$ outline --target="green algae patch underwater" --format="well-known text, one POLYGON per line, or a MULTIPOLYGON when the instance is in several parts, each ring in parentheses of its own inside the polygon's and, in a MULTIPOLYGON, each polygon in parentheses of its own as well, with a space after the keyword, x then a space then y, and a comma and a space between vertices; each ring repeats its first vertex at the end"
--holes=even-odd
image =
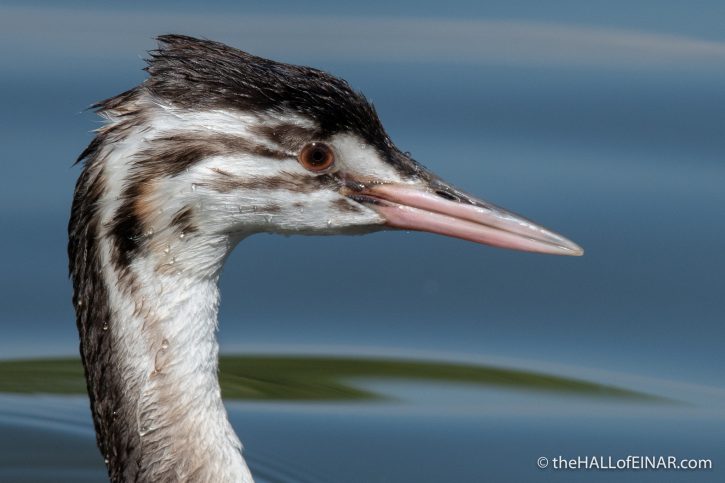
MULTIPOLYGON (((223 396, 231 400, 304 401, 347 401, 385 399, 384 395, 356 387, 355 379, 386 379, 451 383, 490 388, 522 390, 601 399, 654 402, 668 402, 664 398, 623 388, 577 379, 535 372, 481 365, 399 359, 360 358, 325 356, 235 356, 228 355, 220 357, 220 380, 223 396)), ((0 393, 78 395, 87 393, 80 360, 73 358, 0 361, 0 393)))

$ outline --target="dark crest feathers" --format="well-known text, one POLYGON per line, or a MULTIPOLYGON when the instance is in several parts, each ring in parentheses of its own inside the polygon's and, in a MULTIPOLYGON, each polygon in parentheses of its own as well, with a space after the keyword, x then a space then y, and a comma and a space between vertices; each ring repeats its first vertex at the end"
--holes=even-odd
MULTIPOLYGON (((237 109, 243 112, 293 112, 309 117, 318 124, 320 140, 343 131, 355 133, 369 144, 376 147, 386 160, 403 173, 424 176, 426 171, 407 154, 401 153, 391 141, 378 117, 373 105, 360 93, 354 91, 346 81, 314 68, 281 63, 255 56, 218 42, 181 35, 171 34, 157 37, 158 48, 149 52, 146 70, 150 76, 139 86, 95 105, 96 110, 122 112, 132 126, 134 117, 140 117, 142 112, 127 111, 127 107, 145 90, 172 105, 192 109, 237 109)), ((100 133, 78 160, 90 158, 107 139, 100 133)))
POLYGON ((392 145, 373 107, 362 94, 355 92, 347 82, 317 69, 281 63, 254 56, 221 43, 179 35, 158 36, 159 48, 150 52, 146 69, 150 76, 143 85, 152 93, 176 105, 194 108, 237 108, 244 111, 281 111, 288 110, 305 115, 317 121, 324 136, 347 130, 353 131, 374 145, 387 144, 388 150, 392 145))

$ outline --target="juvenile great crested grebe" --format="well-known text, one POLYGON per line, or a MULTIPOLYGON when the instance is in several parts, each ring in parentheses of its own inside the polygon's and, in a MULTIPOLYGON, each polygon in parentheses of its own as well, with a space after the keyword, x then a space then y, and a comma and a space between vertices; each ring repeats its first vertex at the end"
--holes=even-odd
POLYGON ((583 251, 572 242, 522 218, 454 189, 394 146, 370 103, 342 80, 315 69, 284 64, 256 57, 219 43, 176 35, 165 35, 147 63, 148 77, 142 84, 95 106, 106 122, 81 156, 83 169, 76 186, 69 226, 69 257, 81 351, 98 442, 112 481, 172 482, 252 482, 252 477, 242 456, 241 445, 227 419, 217 376, 218 346, 215 336, 219 298, 217 282, 224 260, 241 239, 258 232, 313 235, 360 234, 390 228, 427 231, 506 248, 563 255, 580 255, 583 251))

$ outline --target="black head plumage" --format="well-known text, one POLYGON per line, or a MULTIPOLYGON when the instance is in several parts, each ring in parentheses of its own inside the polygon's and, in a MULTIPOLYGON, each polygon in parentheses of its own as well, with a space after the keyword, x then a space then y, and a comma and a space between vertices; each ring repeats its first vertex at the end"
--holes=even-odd
POLYGON ((146 70, 150 75, 144 86, 153 94, 175 105, 191 108, 234 108, 246 111, 291 111, 307 116, 318 123, 323 137, 344 131, 354 132, 371 144, 387 150, 393 147, 371 103, 361 94, 353 90, 347 82, 317 69, 277 62, 252 55, 221 43, 180 35, 158 36, 159 48, 150 52, 146 70))

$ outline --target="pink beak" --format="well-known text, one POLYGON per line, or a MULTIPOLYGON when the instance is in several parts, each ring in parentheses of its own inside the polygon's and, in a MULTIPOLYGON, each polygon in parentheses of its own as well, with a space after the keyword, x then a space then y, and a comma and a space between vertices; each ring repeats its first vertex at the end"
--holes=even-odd
POLYGON ((396 184, 383 184, 367 186, 355 195, 371 202, 370 206, 381 214, 386 220, 386 225, 395 228, 430 232, 503 248, 532 252, 561 255, 579 256, 583 254, 583 249, 573 242, 526 219, 489 203, 476 199, 436 181, 443 189, 423 189, 408 185, 396 184))

